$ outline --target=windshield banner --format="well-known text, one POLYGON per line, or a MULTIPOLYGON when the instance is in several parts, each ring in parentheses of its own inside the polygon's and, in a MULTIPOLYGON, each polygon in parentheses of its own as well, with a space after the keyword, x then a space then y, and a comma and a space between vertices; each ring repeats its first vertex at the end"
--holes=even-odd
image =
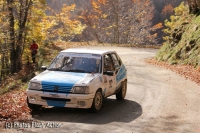
POLYGON ((77 57, 90 58, 101 59, 101 56, 97 54, 90 54, 76 53, 60 53, 58 56, 58 58, 71 57, 77 57))

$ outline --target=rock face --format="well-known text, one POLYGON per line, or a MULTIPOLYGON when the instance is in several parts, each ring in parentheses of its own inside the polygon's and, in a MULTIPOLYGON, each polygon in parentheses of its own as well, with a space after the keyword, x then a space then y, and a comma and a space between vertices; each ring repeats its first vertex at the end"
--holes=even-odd
POLYGON ((178 25, 176 29, 171 34, 168 40, 168 41, 165 42, 159 51, 156 56, 156 59, 162 61, 166 61, 172 64, 187 64, 191 65, 195 67, 200 66, 200 22, 200 16, 195 16, 190 15, 189 20, 190 18, 190 22, 182 22, 182 24, 178 25))

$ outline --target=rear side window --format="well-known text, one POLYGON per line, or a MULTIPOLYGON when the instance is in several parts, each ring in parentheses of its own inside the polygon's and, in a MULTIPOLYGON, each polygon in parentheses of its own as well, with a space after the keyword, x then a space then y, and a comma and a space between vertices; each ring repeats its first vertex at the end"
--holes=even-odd
POLYGON ((117 54, 112 53, 111 55, 112 57, 115 69, 116 69, 120 68, 121 64, 121 63, 117 56, 115 55, 117 54))
POLYGON ((114 71, 115 70, 114 67, 112 58, 110 54, 106 54, 108 55, 104 55, 104 71, 114 71))

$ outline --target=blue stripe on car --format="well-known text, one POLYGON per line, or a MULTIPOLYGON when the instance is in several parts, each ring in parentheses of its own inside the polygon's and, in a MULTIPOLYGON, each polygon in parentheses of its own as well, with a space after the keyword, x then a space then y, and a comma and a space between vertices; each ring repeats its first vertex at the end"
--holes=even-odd
POLYGON ((126 69, 124 65, 123 64, 119 71, 116 77, 116 79, 117 83, 123 79, 126 75, 126 69))
POLYGON ((50 100, 46 100, 46 101, 49 107, 50 106, 61 107, 65 107, 66 103, 66 101, 56 101, 50 100))
MULTIPOLYGON (((53 89, 56 87, 58 87, 58 90, 56 92, 62 93, 66 94, 66 96, 69 94, 73 87, 75 83, 76 83, 82 79, 86 76, 86 73, 82 73, 68 72, 56 72, 50 71, 50 72, 46 74, 41 77, 42 91, 52 92, 56 91, 53 89)), ((46 100, 48 105, 51 106, 55 106, 64 107, 66 103, 66 101, 60 101, 46 100)))

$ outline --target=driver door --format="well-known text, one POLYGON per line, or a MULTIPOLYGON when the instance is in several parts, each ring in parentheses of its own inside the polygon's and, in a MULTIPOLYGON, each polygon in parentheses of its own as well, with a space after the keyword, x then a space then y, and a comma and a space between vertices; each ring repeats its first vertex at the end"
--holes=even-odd
POLYGON ((110 54, 106 54, 105 56, 104 54, 103 61, 103 77, 104 85, 106 90, 105 95, 106 96, 112 95, 115 91, 116 85, 116 80, 115 75, 116 77, 115 71, 114 73, 115 70, 112 58, 110 54))

